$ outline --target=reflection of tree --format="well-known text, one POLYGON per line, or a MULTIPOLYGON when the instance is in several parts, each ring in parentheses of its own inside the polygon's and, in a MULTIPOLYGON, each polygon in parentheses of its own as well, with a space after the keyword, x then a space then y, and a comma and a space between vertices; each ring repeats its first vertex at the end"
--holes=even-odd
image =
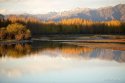
POLYGON ((42 53, 45 55, 46 54, 52 57, 52 56, 54 57, 58 57, 56 56, 60 55, 65 58, 84 59, 99 59, 112 61, 113 60, 119 62, 125 62, 125 51, 121 51, 115 50, 106 49, 92 48, 73 45, 65 44, 57 42, 34 42, 30 44, 24 44, 8 45, 0 45, 0 56, 2 57, 6 56, 16 58, 22 57, 27 55, 29 54, 30 56, 32 52, 32 55, 37 53, 38 55, 42 53), (31 46, 32 44, 32 48, 31 46))
POLYGON ((62 56, 66 58, 66 57, 71 58, 77 58, 75 57, 80 58, 81 54, 83 55, 84 54, 87 56, 86 54, 91 52, 92 51, 94 50, 92 48, 84 47, 68 47, 66 48, 62 48, 60 49, 62 53, 62 56))
POLYGON ((49 53, 50 56, 55 56, 55 57, 59 55, 60 55, 65 58, 75 58, 79 59, 77 58, 82 59, 98 59, 109 60, 111 60, 109 61, 114 60, 118 62, 125 62, 125 52, 123 51, 119 51, 108 49, 91 48, 87 47, 81 47, 72 45, 64 44, 55 42, 51 43, 53 42, 49 43, 51 42, 46 43, 48 42, 41 42, 43 43, 38 43, 33 45, 33 46, 37 46, 40 48, 36 51, 33 51, 38 53, 40 52, 49 53))
POLYGON ((69 54, 74 54, 72 55, 77 54, 84 53, 92 51, 92 48, 83 47, 79 47, 73 48, 69 47, 71 48, 63 48, 61 49, 62 53, 69 54))
POLYGON ((0 48, 0 54, 1 56, 5 56, 5 55, 9 57, 13 57, 16 58, 24 56, 30 53, 31 53, 31 49, 32 51, 31 46, 30 44, 17 44, 15 45, 1 45, 0 48))
POLYGON ((7 55, 6 54, 6 46, 2 45, 0 45, 0 57, 7 55))

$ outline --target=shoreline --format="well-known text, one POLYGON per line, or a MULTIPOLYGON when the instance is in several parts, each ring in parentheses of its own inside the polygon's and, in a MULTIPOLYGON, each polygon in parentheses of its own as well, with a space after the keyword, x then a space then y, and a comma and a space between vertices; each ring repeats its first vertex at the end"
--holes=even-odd
POLYGON ((125 51, 125 47, 124 49, 125 45, 125 39, 94 39, 86 40, 88 39, 84 40, 86 39, 82 40, 55 40, 43 39, 39 39, 33 38, 30 40, 24 40, 20 41, 12 40, 0 41, 0 45, 8 45, 17 44, 21 43, 19 44, 32 43, 34 41, 38 42, 36 41, 38 41, 42 43, 43 42, 58 42, 68 44, 80 46, 83 46, 93 48, 98 48, 109 49, 118 50, 125 51))
POLYGON ((76 43, 88 43, 92 44, 93 43, 99 44, 103 43, 101 44, 107 43, 105 44, 112 43, 121 44, 125 44, 125 35, 120 35, 122 36, 118 35, 65 35, 61 36, 57 35, 52 35, 48 36, 42 35, 44 36, 34 37, 30 40, 23 40, 19 41, 15 40, 2 40, 1 39, 0 44, 4 45, 3 44, 5 45, 10 44, 25 43, 27 43, 35 41, 44 42, 61 42, 76 43))
POLYGON ((35 39, 37 38, 33 39, 33 41, 37 41, 46 42, 75 42, 88 43, 124 43, 125 45, 125 39, 118 39, 120 40, 116 39, 98 39, 100 40, 95 39, 91 39, 87 40, 89 39, 81 40, 56 40, 42 39, 35 39))
POLYGON ((45 37, 45 35, 37 37, 33 37, 32 39, 36 41, 42 41, 45 42, 43 41, 47 42, 46 41, 50 42, 48 41, 53 42, 78 42, 93 43, 125 43, 125 35, 93 35, 89 34, 91 35, 59 35, 61 36, 57 35, 48 35, 50 36, 46 35, 45 37))
POLYGON ((65 40, 61 39, 63 40, 57 39, 51 39, 45 38, 41 39, 37 38, 33 38, 30 40, 23 40, 19 41, 15 40, 7 40, 3 41, 5 40, 1 41, 0 40, 0 44, 11 44, 22 43, 26 43, 35 41, 48 42, 73 42, 76 43, 74 42, 79 43, 118 43, 125 44, 125 39, 63 39, 65 40))
POLYGON ((4 41, 0 41, 0 45, 4 45, 13 44, 23 43, 21 44, 25 43, 29 43, 33 41, 31 40, 23 40, 19 41, 15 40, 4 40, 6 41, 2 40, 4 41))

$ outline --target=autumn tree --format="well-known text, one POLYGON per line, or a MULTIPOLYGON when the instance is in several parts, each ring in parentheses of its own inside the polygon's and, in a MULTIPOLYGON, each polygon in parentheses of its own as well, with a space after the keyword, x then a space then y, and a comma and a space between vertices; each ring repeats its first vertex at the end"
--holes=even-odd
POLYGON ((27 39, 31 37, 31 33, 30 33, 29 29, 27 29, 24 25, 17 23, 13 23, 15 24, 11 24, 7 26, 7 31, 9 35, 7 36, 9 36, 13 39, 20 40, 27 39))
POLYGON ((4 28, 0 28, 0 39, 2 40, 6 38, 7 33, 5 28, 3 27, 4 28))

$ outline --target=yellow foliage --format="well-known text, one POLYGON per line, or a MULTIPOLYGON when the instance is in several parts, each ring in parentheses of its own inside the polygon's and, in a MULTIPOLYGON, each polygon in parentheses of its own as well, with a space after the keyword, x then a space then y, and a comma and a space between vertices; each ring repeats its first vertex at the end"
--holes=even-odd
POLYGON ((73 18, 71 19, 64 19, 58 23, 61 23, 59 24, 70 25, 88 25, 89 26, 93 24, 93 22, 88 20, 84 20, 79 18, 73 18))
POLYGON ((114 20, 106 22, 107 25, 110 26, 114 26, 119 27, 121 24, 121 22, 117 20, 114 20))
POLYGON ((17 23, 13 23, 15 24, 9 24, 7 27, 7 32, 10 33, 18 33, 18 32, 26 29, 24 25, 17 23))

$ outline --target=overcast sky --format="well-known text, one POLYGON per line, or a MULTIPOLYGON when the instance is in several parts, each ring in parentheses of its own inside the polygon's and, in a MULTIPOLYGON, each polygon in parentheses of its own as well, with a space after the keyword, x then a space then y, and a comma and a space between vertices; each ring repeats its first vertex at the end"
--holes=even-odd
POLYGON ((72 9, 79 7, 80 8, 96 8, 110 6, 116 5, 122 3, 120 4, 125 4, 125 0, 0 0, 0 13, 5 14, 11 14, 9 13, 15 14, 26 13, 37 14, 41 14, 49 12, 59 12, 72 9))

